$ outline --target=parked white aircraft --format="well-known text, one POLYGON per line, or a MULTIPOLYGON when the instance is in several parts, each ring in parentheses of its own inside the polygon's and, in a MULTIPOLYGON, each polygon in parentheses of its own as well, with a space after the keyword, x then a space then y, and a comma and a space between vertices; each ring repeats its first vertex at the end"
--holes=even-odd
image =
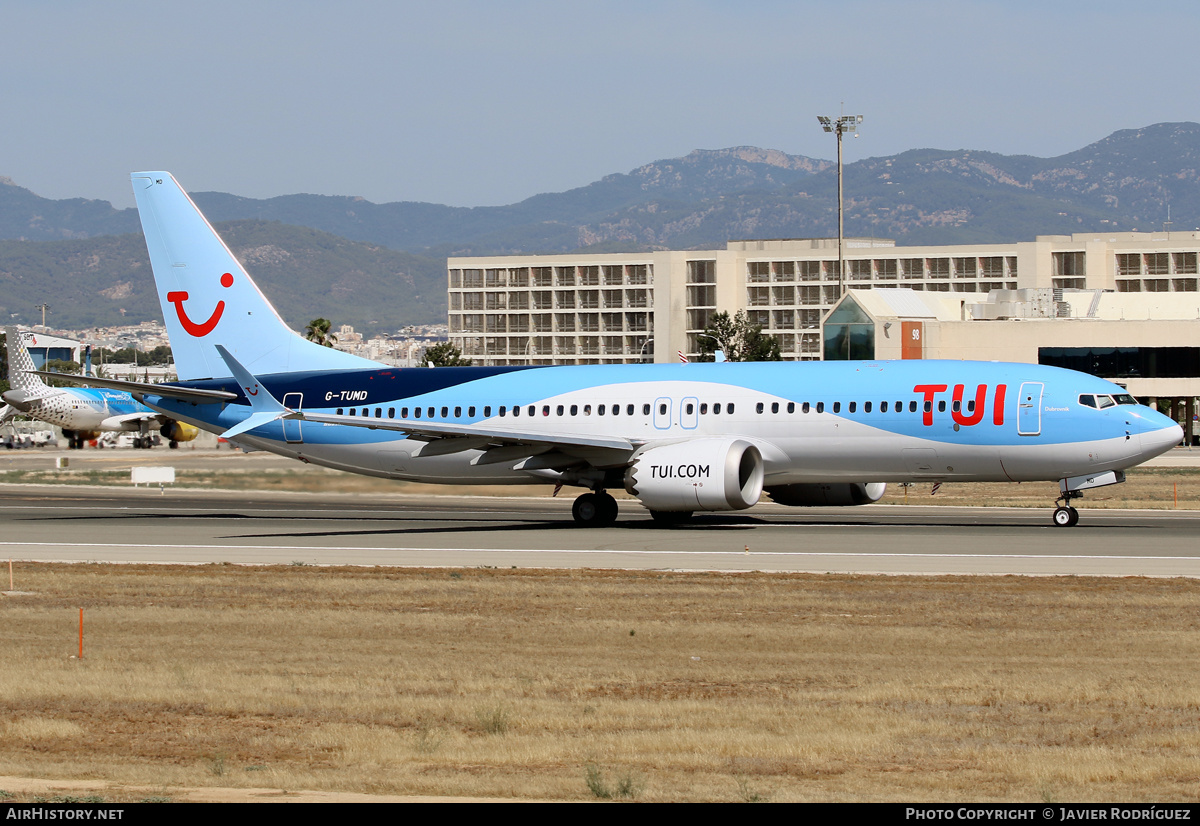
POLYGON ((877 501, 887 482, 1058 480, 1061 492, 1053 523, 1073 526, 1079 515, 1070 503, 1087 489, 1124 481, 1123 471, 1165 451, 1182 439, 1179 424, 1136 401, 1116 384, 1084 374, 1039 365, 940 361, 680 364, 426 369, 396 369, 308 342, 289 329, 172 176, 162 171, 131 176, 180 381, 171 385, 96 382, 132 392, 161 414, 219 433, 237 443, 329 467, 380 477, 452 484, 554 483, 591 489, 576 499, 573 517, 583 525, 605 525, 617 518, 616 502, 605 490, 623 488, 640 500, 658 521, 680 521, 698 512, 751 508, 763 492, 786 505, 852 505, 877 501))
MULTIPOLYGON (((102 431, 128 431, 136 433, 135 447, 150 448, 152 444, 151 429, 160 431, 170 442, 170 447, 177 447, 178 442, 194 440, 199 432, 197 428, 150 409, 133 398, 128 392, 110 389, 49 387, 38 376, 24 340, 32 335, 13 327, 6 327, 10 389, 1 394, 14 415, 18 412, 62 428, 71 448, 81 448, 84 442, 94 438, 102 431)), ((41 374, 62 378, 61 374, 41 374)), ((93 383, 92 378, 84 378, 88 383, 93 383)))

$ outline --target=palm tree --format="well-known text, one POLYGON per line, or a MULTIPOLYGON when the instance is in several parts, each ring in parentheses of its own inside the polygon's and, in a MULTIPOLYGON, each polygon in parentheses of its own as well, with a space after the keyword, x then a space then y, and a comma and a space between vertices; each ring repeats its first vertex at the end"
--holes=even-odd
POLYGON ((306 328, 305 333, 307 339, 324 346, 333 347, 337 341, 336 335, 331 331, 332 323, 330 320, 323 318, 316 318, 309 322, 306 328))

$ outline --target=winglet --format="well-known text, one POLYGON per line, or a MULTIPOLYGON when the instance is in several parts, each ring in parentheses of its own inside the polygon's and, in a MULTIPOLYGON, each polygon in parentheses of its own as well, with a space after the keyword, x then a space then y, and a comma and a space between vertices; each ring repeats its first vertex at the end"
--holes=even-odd
POLYGON ((282 404, 248 371, 221 345, 214 346, 238 383, 242 388, 251 406, 251 416, 221 434, 221 438, 230 439, 248 431, 283 418, 294 412, 282 404))

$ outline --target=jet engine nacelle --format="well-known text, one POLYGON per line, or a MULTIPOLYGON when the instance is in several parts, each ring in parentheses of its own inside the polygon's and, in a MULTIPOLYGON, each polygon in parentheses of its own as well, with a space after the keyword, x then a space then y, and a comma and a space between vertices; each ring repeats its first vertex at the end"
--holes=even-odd
POLYGON ((199 428, 183 422, 173 421, 163 425, 160 429, 161 436, 172 441, 183 442, 194 440, 200 432, 199 428))
POLYGON ((100 436, 100 431, 92 430, 72 430, 62 429, 63 437, 69 439, 78 439, 81 441, 90 441, 96 439, 100 436))
POLYGON ((757 503, 763 489, 764 465, 760 451, 750 441, 735 439, 701 439, 648 448, 639 453, 624 474, 625 489, 652 511, 680 512, 732 510, 748 508, 757 503))
POLYGON ((814 483, 804 483, 769 487, 766 491, 773 501, 779 504, 791 506, 854 506, 877 502, 886 492, 886 483, 876 483, 840 483, 836 484, 814 483))

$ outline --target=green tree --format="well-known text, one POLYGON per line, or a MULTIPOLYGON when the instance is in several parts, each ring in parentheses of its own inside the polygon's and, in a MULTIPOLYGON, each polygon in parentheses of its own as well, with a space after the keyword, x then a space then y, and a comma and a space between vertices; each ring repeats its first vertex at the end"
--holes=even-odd
MULTIPOLYGON (((47 372, 52 372, 77 375, 82 373, 82 366, 78 363, 73 361, 56 359, 50 359, 41 369, 47 372)), ((64 386, 73 386, 66 383, 57 381, 53 379, 44 379, 49 386, 59 387, 64 386)))
POLYGON ((424 365, 436 367, 452 367, 471 366, 472 360, 468 358, 463 358, 460 350, 448 342, 444 342, 427 348, 424 357, 424 365))
POLYGON ((740 310, 731 318, 728 312, 722 312, 712 315, 704 332, 699 335, 699 356, 696 361, 707 362, 714 361, 716 349, 722 350, 727 361, 782 361, 779 339, 762 333, 761 326, 750 322, 744 311, 740 310))
POLYGON ((333 347, 337 341, 337 337, 332 331, 332 322, 324 318, 316 318, 309 322, 305 330, 305 335, 307 339, 324 346, 333 347))

